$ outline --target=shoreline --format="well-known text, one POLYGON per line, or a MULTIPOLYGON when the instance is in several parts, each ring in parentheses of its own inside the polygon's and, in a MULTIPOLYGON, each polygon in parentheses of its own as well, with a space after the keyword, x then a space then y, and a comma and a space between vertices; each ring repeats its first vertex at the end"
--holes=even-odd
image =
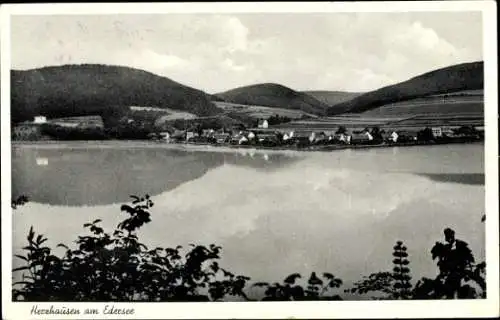
POLYGON ((73 140, 69 141, 55 140, 46 140, 44 141, 12 141, 11 146, 16 147, 51 148, 71 148, 76 149, 103 148, 118 148, 122 147, 135 148, 155 148, 171 150, 190 151, 221 152, 239 152, 243 151, 252 152, 279 153, 306 153, 315 152, 326 153, 343 150, 358 150, 386 148, 400 148, 423 146, 441 146, 451 144, 484 144, 484 140, 474 141, 457 141, 438 143, 402 143, 393 145, 389 144, 363 145, 334 145, 318 146, 299 148, 288 146, 271 147, 240 145, 218 145, 199 143, 168 143, 145 140, 73 140))

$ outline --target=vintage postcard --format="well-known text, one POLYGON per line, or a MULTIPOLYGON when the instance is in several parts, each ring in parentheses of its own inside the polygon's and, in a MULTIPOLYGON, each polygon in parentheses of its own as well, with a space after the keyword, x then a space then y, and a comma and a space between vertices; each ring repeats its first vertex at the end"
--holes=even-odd
POLYGON ((362 318, 493 317, 499 315, 498 210, 498 122, 496 4, 492 1, 415 1, 411 2, 223 3, 162 3, 1 5, 2 319, 13 319, 362 318))

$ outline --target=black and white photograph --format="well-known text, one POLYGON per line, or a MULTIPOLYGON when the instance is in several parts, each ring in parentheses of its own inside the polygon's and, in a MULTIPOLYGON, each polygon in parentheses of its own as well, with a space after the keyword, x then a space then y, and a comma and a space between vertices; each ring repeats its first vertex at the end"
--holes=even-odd
POLYGON ((237 317, 333 317, 420 316, 498 316, 498 130, 496 4, 491 1, 415 1, 410 4, 375 2, 343 3, 79 4, 7 5, 1 7, 2 129, 2 301, 5 319, 190 318, 237 317))

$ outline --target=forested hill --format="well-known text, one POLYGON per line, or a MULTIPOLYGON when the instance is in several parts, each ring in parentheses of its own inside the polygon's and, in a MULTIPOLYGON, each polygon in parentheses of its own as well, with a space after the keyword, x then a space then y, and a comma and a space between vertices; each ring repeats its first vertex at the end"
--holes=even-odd
POLYGON ((57 117, 89 115, 98 115, 107 116, 119 109, 124 109, 130 106, 152 106, 160 108, 167 108, 191 113, 201 116, 214 115, 221 111, 210 101, 209 97, 205 92, 183 85, 165 77, 159 76, 145 71, 127 67, 89 64, 82 65, 68 65, 47 67, 22 71, 11 70, 11 114, 13 123, 31 119, 36 115, 44 115, 50 118, 57 117))
POLYGON ((483 89, 484 71, 483 61, 479 62, 465 63, 451 66, 432 71, 394 85, 384 87, 380 89, 365 93, 352 99, 335 105, 328 109, 328 114, 331 115, 346 113, 358 113, 373 109, 388 104, 438 94, 454 92, 458 91, 483 89))
POLYGON ((256 105, 270 107, 296 110, 300 110, 304 112, 323 116, 329 105, 324 103, 313 97, 305 93, 299 92, 279 84, 271 83, 262 83, 264 84, 259 84, 241 87, 217 94, 217 96, 228 102, 245 105, 256 105))

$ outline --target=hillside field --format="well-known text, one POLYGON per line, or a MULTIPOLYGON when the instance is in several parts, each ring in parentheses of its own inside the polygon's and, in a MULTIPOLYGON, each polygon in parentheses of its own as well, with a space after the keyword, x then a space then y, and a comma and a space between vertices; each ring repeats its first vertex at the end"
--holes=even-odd
POLYGON ((367 117, 372 116, 379 117, 388 116, 434 114, 449 114, 450 116, 463 114, 464 113, 484 113, 484 100, 482 95, 457 95, 447 94, 449 95, 436 96, 432 96, 404 101, 395 103, 387 104, 377 108, 363 112, 360 114, 367 117))
POLYGON ((316 117, 315 115, 298 110, 275 107, 262 106, 254 105, 247 105, 234 103, 213 101, 215 105, 226 113, 239 114, 247 116, 254 118, 267 118, 274 115, 278 115, 284 117, 288 117, 294 119, 302 118, 303 116, 316 117))
MULTIPOLYGON (((345 113, 360 113, 377 109, 384 106, 391 105, 394 107, 400 106, 398 103, 409 100, 421 98, 426 98, 432 95, 445 94, 474 90, 480 90, 484 88, 484 74, 483 70, 484 66, 483 61, 466 63, 451 66, 431 71, 402 82, 365 93, 347 101, 332 106, 328 111, 328 115, 335 115, 345 113)), ((467 107, 470 113, 472 107, 467 107)), ((421 112, 434 112, 431 110, 421 112)))

